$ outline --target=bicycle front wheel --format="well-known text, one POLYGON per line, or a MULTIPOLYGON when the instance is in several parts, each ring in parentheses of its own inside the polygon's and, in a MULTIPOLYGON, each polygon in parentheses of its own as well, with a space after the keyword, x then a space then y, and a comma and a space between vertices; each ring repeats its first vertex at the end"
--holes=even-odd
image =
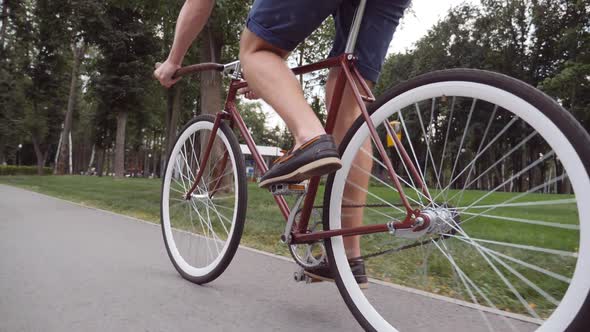
MULTIPOLYGON (((415 232, 380 233, 347 239, 335 237, 325 241, 329 262, 337 276, 337 285, 347 305, 361 325, 367 330, 388 331, 562 331, 586 331, 590 322, 590 203, 590 137, 571 115, 545 94, 519 81, 500 74, 475 70, 456 69, 426 74, 395 87, 370 106, 371 117, 410 203, 430 215, 431 223, 427 229, 415 232), (368 290, 361 291, 352 274, 347 259, 364 258, 367 273, 372 282, 368 290), (361 253, 347 258, 345 243, 359 240, 361 253), (397 146, 387 132, 397 134, 402 146, 397 146), (415 166, 418 179, 414 179, 408 160, 415 166), (410 158, 402 158, 404 149, 410 158), (426 183, 423 191, 419 182, 426 183)), ((339 229, 359 218, 367 225, 403 221, 406 212, 381 157, 371 142, 368 126, 359 118, 340 145, 343 168, 327 180, 324 207, 324 229, 339 229)))
POLYGON ((165 245, 169 256, 174 266, 183 278, 195 283, 202 284, 214 280, 224 271, 231 261, 238 247, 242 233, 246 214, 247 194, 244 159, 237 139, 227 124, 221 123, 215 137, 207 165, 201 165, 209 138, 212 134, 215 118, 208 115, 202 115, 195 118, 182 129, 169 155, 163 180, 161 202, 161 222, 165 245), (189 200, 186 196, 192 186, 199 171, 204 173, 189 200))

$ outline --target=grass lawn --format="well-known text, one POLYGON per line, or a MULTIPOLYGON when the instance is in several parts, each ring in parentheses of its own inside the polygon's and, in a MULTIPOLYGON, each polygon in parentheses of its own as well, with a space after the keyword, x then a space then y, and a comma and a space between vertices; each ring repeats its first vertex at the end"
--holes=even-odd
MULTIPOLYGON (((115 179, 108 177, 70 176, 2 176, 0 183, 16 186, 87 205, 128 215, 156 223, 160 223, 160 193, 161 179, 115 179)), ((376 257, 370 260, 367 267, 371 276, 396 283, 466 300, 472 302, 460 278, 436 245, 418 247, 376 257)), ((470 236, 482 239, 571 252, 577 252, 579 231, 504 220, 480 216, 469 221, 470 215, 461 215, 461 225, 470 236)), ((288 256, 288 248, 278 240, 284 229, 284 222, 281 214, 269 193, 250 182, 247 220, 241 243, 253 248, 288 256)), ((527 311, 493 270, 473 245, 452 238, 438 242, 450 253, 467 276, 501 309, 523 313, 527 311)), ((557 281, 538 271, 534 271, 514 261, 503 259, 501 264, 490 254, 486 256, 527 301, 542 317, 548 315, 554 307, 549 300, 530 287, 531 282, 559 301, 568 284, 561 281, 557 281)), ((577 223, 576 204, 559 204, 506 207, 485 213, 495 216, 564 224, 577 223)), ((576 261, 575 257, 568 257, 486 243, 485 247, 518 260, 524 261, 567 278, 571 276, 576 261)), ((514 193, 495 193, 486 197, 487 191, 467 191, 460 201, 457 196, 451 203, 456 208, 477 202, 470 211, 475 214, 486 210, 488 206, 512 199, 511 203, 569 199, 574 196, 560 195, 530 194, 516 200, 514 193)), ((363 253, 374 252, 411 243, 415 240, 394 238, 386 233, 362 237, 363 253)), ((365 209, 364 224, 384 222, 384 214, 393 217, 402 217, 403 213, 392 208, 377 208, 365 209)), ((375 195, 368 198, 369 204, 383 204, 383 200, 395 203, 400 199, 386 187, 372 186, 370 191, 375 195)), ((479 303, 486 304, 484 298, 473 289, 479 303)), ((414 194, 412 198, 418 201, 418 196, 414 194)))

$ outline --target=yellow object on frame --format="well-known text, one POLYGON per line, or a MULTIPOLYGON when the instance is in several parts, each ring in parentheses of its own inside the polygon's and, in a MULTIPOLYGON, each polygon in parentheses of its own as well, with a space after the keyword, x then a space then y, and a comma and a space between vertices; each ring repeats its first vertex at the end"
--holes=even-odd
MULTIPOLYGON (((401 126, 399 121, 391 121, 390 123, 391 127, 396 134, 397 137, 400 142, 402 138, 401 127, 401 126)), ((396 144, 395 143, 391 135, 388 134, 387 137, 387 147, 392 147, 396 144)))

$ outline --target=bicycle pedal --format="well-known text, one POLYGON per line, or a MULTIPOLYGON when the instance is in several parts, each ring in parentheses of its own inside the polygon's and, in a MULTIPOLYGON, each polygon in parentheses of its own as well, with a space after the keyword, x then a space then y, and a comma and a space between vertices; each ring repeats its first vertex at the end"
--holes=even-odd
POLYGON ((269 190, 274 196, 281 195, 298 195, 305 194, 307 190, 307 185, 306 181, 301 183, 283 183, 273 184, 269 186, 269 190))
POLYGON ((295 272, 294 273, 294 280, 297 282, 304 282, 307 284, 311 283, 312 282, 311 278, 304 273, 304 270, 305 269, 301 268, 295 272))

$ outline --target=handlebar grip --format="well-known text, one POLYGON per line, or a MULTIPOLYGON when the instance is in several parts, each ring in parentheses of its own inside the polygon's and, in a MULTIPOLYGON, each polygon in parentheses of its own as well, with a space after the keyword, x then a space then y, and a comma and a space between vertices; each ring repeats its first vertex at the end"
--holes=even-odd
MULTIPOLYGON (((210 70, 220 71, 220 72, 224 70, 224 65, 216 63, 201 63, 199 64, 191 65, 180 68, 176 71, 172 78, 174 79, 191 74, 204 71, 212 71, 210 70)), ((159 62, 154 65, 156 69, 160 67, 163 64, 159 62)))

